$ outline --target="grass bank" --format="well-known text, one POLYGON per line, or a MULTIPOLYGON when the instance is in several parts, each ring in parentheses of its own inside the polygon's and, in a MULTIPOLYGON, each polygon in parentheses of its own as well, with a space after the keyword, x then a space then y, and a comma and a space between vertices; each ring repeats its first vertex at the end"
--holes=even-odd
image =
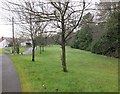
POLYGON ((4 54, 5 50, 5 48, 0 48, 0 54, 4 54))
POLYGON ((61 61, 60 56, 61 58, 61 51, 60 46, 51 46, 45 48, 45 52, 44 52, 41 54, 39 54, 39 49, 36 53, 36 61, 34 62, 31 61, 31 55, 15 55, 17 56, 10 55, 10 57, 14 63, 15 66, 20 77, 21 82, 22 86, 22 90, 25 92, 57 92, 55 91, 62 92, 114 92, 118 91, 118 59, 104 56, 93 54, 92 53, 76 49, 73 49, 69 47, 67 47, 67 59, 68 73, 64 73, 62 70, 61 61))

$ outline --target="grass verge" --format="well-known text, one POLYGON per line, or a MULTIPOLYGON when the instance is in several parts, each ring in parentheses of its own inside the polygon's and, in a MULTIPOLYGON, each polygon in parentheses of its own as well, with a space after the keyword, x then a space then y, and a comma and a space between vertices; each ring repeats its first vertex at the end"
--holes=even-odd
POLYGON ((46 51, 41 54, 39 54, 39 49, 36 53, 36 61, 34 62, 31 61, 31 55, 15 55, 17 56, 10 55, 10 57, 12 60, 20 77, 21 81, 22 87, 23 92, 117 92, 118 90, 118 59, 104 56, 93 54, 89 52, 76 49, 73 49, 69 47, 67 47, 67 59, 68 73, 64 73, 62 70, 61 61, 60 59, 61 55, 61 51, 60 46, 49 46, 51 47, 46 47, 45 50, 46 51))

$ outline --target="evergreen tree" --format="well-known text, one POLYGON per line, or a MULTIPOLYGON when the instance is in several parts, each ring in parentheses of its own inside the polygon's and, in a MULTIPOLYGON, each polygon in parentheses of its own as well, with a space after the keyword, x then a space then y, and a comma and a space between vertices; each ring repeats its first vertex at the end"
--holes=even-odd
POLYGON ((92 36, 91 27, 90 29, 89 25, 85 24, 87 25, 85 25, 80 29, 82 30, 79 30, 76 34, 76 36, 73 44, 72 47, 75 48, 83 50, 90 50, 89 47, 91 44, 92 40, 92 36))
POLYGON ((120 26, 118 19, 119 16, 120 18, 120 11, 113 11, 115 12, 111 13, 107 20, 106 24, 105 25, 106 34, 105 32, 101 38, 100 38, 98 42, 96 42, 92 49, 93 54, 94 53, 106 55, 110 56, 119 57, 118 52, 119 47, 119 43, 118 43, 120 38, 119 29, 119 24, 120 26))

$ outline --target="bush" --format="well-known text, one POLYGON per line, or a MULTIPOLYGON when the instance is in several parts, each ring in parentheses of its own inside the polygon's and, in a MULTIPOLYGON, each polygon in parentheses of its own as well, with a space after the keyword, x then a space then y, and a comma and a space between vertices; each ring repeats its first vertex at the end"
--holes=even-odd
POLYGON ((89 49, 91 44, 92 40, 91 28, 87 25, 86 25, 84 26, 83 26, 81 30, 77 31, 76 36, 74 40, 73 46, 72 44, 71 47, 74 48, 84 50, 91 50, 89 49))
POLYGON ((13 42, 10 42, 8 45, 8 47, 12 47, 13 46, 13 42))
POLYGON ((118 31, 110 31, 112 32, 107 32, 107 34, 103 35, 99 41, 94 44, 94 46, 93 46, 91 51, 94 53, 99 54, 110 56, 118 57, 118 40, 117 35, 118 37, 117 32, 118 31))
POLYGON ((105 24, 106 33, 100 38, 102 39, 98 39, 100 40, 96 42, 93 46, 91 51, 94 53, 99 54, 110 56, 117 57, 119 57, 118 53, 118 49, 120 49, 119 45, 118 41, 119 42, 118 40, 120 40, 119 27, 118 17, 120 16, 120 13, 115 11, 116 12, 113 12, 110 16, 110 17, 107 21, 106 26, 105 24))

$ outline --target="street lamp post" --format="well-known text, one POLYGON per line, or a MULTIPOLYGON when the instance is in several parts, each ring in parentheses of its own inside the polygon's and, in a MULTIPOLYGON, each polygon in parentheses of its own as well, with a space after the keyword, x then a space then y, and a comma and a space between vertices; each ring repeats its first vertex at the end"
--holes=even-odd
POLYGON ((13 47, 12 52, 15 56, 15 45, 14 32, 14 17, 12 17, 12 28, 13 40, 13 47))

